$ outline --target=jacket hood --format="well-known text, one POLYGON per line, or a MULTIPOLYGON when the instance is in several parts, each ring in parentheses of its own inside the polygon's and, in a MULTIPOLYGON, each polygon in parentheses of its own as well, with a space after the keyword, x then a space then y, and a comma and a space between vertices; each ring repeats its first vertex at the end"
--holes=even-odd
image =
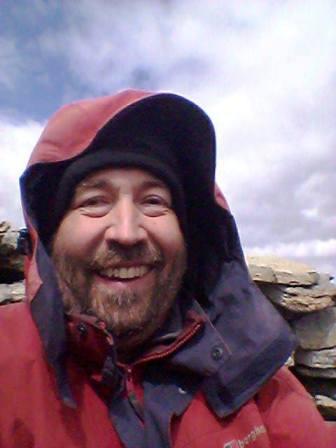
MULTIPOLYGON (((40 241, 44 247, 54 231, 53 220, 55 193, 65 170, 70 164, 86 155, 93 155, 109 152, 109 142, 113 142, 112 156, 119 144, 121 149, 143 140, 169 148, 180 170, 185 198, 187 221, 191 223, 189 241, 201 243, 197 235, 204 233, 208 235, 206 242, 218 247, 219 241, 210 241, 215 232, 209 232, 209 221, 202 211, 199 204, 211 204, 214 210, 218 208, 214 199, 215 153, 215 135, 212 123, 203 110, 190 101, 180 96, 168 93, 155 94, 147 92, 129 90, 112 96, 77 102, 64 107, 57 112, 49 121, 33 151, 26 170, 20 180, 23 206, 28 228, 30 232, 34 254, 40 241)), ((34 284, 30 281, 27 285, 29 301, 35 296, 39 283, 34 284)), ((34 265, 35 256, 28 267, 32 272, 27 277, 39 278, 34 265)), ((189 253, 207 253, 206 248, 194 247, 189 253)), ((123 164, 132 164, 124 159, 123 164)), ((196 271, 193 277, 198 278, 196 271)), ((197 266, 197 260, 192 263, 197 266)))
POLYGON ((67 347, 62 297, 58 288, 54 269, 45 242, 45 230, 52 211, 54 193, 65 167, 85 153, 94 153, 106 148, 106 141, 120 141, 120 146, 131 141, 134 135, 163 139, 174 151, 183 173, 187 220, 190 224, 188 255, 193 268, 188 283, 192 285, 190 306, 205 317, 206 323, 202 338, 197 338, 180 349, 170 360, 172 367, 188 369, 197 375, 206 377, 203 387, 209 402, 218 415, 228 414, 249 399, 258 389, 286 360, 293 348, 294 341, 286 323, 257 289, 249 277, 234 220, 221 193, 215 186, 215 133, 210 119, 197 105, 182 97, 168 93, 154 93, 131 90, 111 96, 74 103, 63 108, 50 119, 33 152, 27 167, 20 180, 24 212, 31 239, 32 250, 26 261, 26 280, 27 300, 31 302, 32 313, 44 344, 49 362, 53 366, 64 401, 72 402, 64 367, 67 347), (217 358, 210 353, 214 348, 221 355, 217 358), (209 358, 201 355, 210 350, 209 358))

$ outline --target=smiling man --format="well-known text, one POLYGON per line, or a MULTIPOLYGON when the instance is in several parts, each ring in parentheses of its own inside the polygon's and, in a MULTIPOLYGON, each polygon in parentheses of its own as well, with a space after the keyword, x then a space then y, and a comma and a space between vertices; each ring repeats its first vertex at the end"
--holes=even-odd
POLYGON ((91 314, 105 322, 113 334, 118 351, 132 348, 148 339, 164 322, 181 286, 182 279, 186 269, 186 252, 183 235, 173 208, 171 194, 167 185, 146 171, 132 168, 107 168, 95 172, 80 182, 74 191, 70 206, 64 216, 53 241, 52 253, 66 310, 69 314, 78 313, 91 314), (76 228, 76 239, 71 233, 76 228))
POLYGON ((215 186, 215 133, 210 119, 198 106, 183 97, 166 93, 157 94, 139 91, 125 91, 112 96, 82 101, 64 107, 50 119, 35 148, 21 180, 23 206, 28 229, 19 242, 26 255, 26 302, 0 307, 1 354, 0 359, 0 448, 119 448, 230 448, 239 447, 264 448, 333 447, 331 436, 304 389, 283 365, 293 349, 294 341, 287 325, 251 281, 243 257, 234 221, 224 198, 215 186))

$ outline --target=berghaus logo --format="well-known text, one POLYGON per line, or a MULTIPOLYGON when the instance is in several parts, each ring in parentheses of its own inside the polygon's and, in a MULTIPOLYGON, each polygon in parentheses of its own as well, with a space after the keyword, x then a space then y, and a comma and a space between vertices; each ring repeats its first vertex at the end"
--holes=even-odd
POLYGON ((266 433, 266 429, 264 425, 259 425, 261 426, 255 426, 247 435, 240 439, 235 439, 224 443, 223 448, 243 448, 252 447, 252 446, 261 435, 266 433))
POLYGON ((238 445, 236 440, 232 440, 230 441, 225 443, 223 447, 224 448, 238 448, 238 445))

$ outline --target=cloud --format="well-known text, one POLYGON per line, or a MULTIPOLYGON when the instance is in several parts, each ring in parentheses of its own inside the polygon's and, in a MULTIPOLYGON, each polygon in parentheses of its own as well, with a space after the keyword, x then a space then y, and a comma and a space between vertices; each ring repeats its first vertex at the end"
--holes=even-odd
POLYGON ((261 247, 247 247, 247 253, 250 255, 276 255, 282 257, 288 257, 297 259, 301 261, 305 261, 313 267, 320 269, 322 273, 328 273, 335 276, 335 266, 333 262, 336 257, 336 238, 331 238, 327 240, 315 239, 291 243, 283 243, 267 244, 261 247))
POLYGON ((0 119, 0 141, 1 153, 0 176, 1 180, 0 189, 0 222, 4 220, 8 221, 17 226, 23 226, 23 220, 21 212, 20 198, 18 180, 24 169, 29 157, 30 153, 38 138, 42 128, 41 124, 34 122, 29 122, 22 124, 14 124, 0 119))
POLYGON ((0 86, 7 89, 11 91, 15 88, 16 81, 21 69, 22 69, 22 64, 19 53, 16 48, 15 41, 5 37, 0 37, 0 60, 4 62, 5 60, 5 69, 0 70, 0 86))
POLYGON ((266 245, 261 248, 255 247, 250 248, 250 251, 254 253, 264 254, 269 253, 276 253, 281 256, 281 255, 285 255, 291 252, 294 256, 298 257, 321 256, 336 256, 336 238, 332 238, 326 241, 317 239, 309 240, 305 242, 291 243, 286 244, 282 243, 266 245))
MULTIPOLYGON (((285 256, 304 252, 315 264, 325 258, 336 274, 336 255, 332 252, 321 255, 316 249, 317 243, 328 246, 335 236, 335 202, 333 192, 336 182, 335 134, 336 94, 335 84, 336 8, 333 0, 284 1, 280 2, 256 0, 248 5, 242 0, 231 2, 216 0, 206 3, 197 0, 169 1, 99 1, 80 0, 52 8, 53 19, 35 35, 35 42, 43 58, 38 59, 39 74, 43 73, 43 60, 49 68, 48 78, 58 102, 66 102, 80 97, 104 94, 129 86, 160 90, 171 90, 186 95, 204 107, 215 123, 218 143, 218 161, 217 180, 226 195, 237 218, 244 245, 249 248, 272 248, 285 256), (67 73, 67 78, 53 78, 57 71, 67 73)), ((34 2, 42 24, 48 20, 48 7, 42 1, 34 2)), ((21 61, 13 56, 13 74, 21 61)), ((7 42, 7 54, 15 54, 12 46, 7 42)), ((37 21, 29 15, 30 28, 37 21)))

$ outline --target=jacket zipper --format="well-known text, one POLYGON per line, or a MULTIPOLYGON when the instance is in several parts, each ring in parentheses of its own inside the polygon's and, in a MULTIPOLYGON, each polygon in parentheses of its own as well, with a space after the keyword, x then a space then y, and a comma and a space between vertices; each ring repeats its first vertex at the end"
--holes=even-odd
POLYGON ((143 421, 144 419, 144 414, 143 407, 139 400, 138 399, 134 385, 133 376, 133 371, 132 367, 127 367, 126 370, 126 389, 127 397, 137 416, 143 421))
POLYGON ((130 403, 136 414, 140 419, 142 421, 144 421, 144 412, 143 407, 137 397, 134 385, 133 376, 133 367, 141 365, 147 363, 154 360, 158 360, 164 358, 168 356, 174 352, 188 340, 194 336, 202 326, 202 323, 197 323, 175 344, 171 347, 161 353, 155 353, 144 358, 136 362, 132 365, 124 366, 123 368, 126 374, 126 391, 127 397, 130 403))

